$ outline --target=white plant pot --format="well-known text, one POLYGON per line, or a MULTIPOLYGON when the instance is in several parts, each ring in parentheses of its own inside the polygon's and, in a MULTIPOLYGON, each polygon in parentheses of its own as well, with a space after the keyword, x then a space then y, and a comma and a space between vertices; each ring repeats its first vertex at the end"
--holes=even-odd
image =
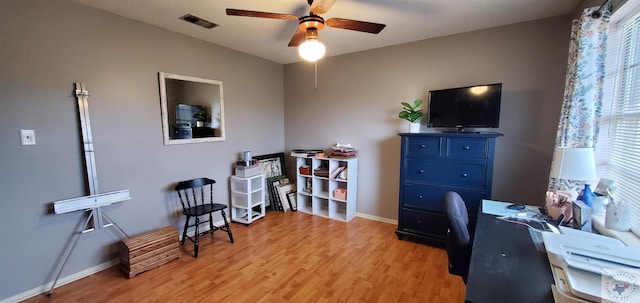
POLYGON ((204 121, 197 121, 196 126, 199 127, 204 127, 204 121))
POLYGON ((415 122, 411 123, 410 121, 409 126, 409 133, 419 133, 420 131, 420 122, 415 122))

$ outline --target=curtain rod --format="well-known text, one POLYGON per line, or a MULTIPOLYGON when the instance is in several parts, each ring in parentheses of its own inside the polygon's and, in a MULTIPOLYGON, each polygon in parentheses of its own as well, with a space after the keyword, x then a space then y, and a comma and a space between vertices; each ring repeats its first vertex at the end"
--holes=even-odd
POLYGON ((601 17, 602 16, 602 12, 603 8, 607 7, 608 3, 609 5, 610 0, 605 0, 604 2, 596 11, 592 12, 591 17, 596 19, 601 17))

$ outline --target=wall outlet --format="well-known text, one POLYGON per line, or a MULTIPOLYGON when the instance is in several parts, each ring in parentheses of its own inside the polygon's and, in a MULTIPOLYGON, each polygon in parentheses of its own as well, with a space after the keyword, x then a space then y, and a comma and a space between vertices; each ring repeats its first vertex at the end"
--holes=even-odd
POLYGON ((36 144, 35 135, 35 131, 33 130, 20 130, 21 145, 34 145, 36 144))

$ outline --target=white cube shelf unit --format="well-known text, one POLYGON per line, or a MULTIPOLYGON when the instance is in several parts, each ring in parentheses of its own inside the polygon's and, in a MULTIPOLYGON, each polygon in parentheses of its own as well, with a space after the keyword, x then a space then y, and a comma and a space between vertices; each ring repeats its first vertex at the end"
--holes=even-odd
POLYGON ((297 195, 297 210, 303 212, 347 222, 354 218, 356 213, 357 191, 357 179, 358 175, 357 158, 349 158, 345 159, 339 158, 296 157, 297 195), (318 175, 316 169, 325 167, 328 175, 322 174, 318 175))
POLYGON ((264 175, 260 174, 255 176, 244 178, 236 176, 231 176, 230 184, 231 190, 231 217, 233 221, 245 224, 249 224, 256 220, 265 216, 265 207, 264 192, 265 182, 264 175))

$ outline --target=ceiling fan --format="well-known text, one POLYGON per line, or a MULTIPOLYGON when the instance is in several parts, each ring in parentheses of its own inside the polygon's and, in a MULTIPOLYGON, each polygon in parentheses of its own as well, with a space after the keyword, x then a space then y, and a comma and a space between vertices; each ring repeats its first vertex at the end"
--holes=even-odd
POLYGON ((301 17, 289 14, 285 14, 235 9, 226 9, 227 15, 234 16, 254 17, 278 19, 294 21, 299 21, 299 25, 296 31, 293 35, 288 45, 290 47, 300 46, 299 50, 301 57, 309 61, 315 61, 324 55, 324 46, 318 40, 318 31, 324 28, 325 25, 332 27, 369 33, 378 34, 387 25, 376 23, 340 18, 331 18, 327 20, 318 15, 327 12, 332 7, 336 0, 306 0, 310 6, 310 10, 309 14, 301 17), (303 54, 307 48, 313 46, 322 48, 321 54, 314 54, 307 59, 303 54))

